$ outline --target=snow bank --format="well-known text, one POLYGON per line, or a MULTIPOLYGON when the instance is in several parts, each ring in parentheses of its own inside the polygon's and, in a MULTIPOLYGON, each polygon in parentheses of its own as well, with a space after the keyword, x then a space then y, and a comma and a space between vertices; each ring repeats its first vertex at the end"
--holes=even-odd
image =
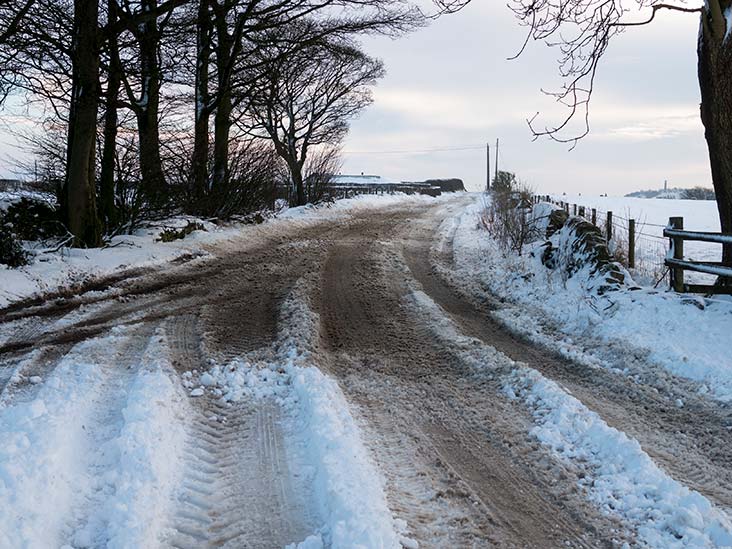
POLYGON ((181 459, 186 433, 180 410, 185 409, 186 403, 178 388, 165 372, 170 370, 169 354, 164 332, 159 331, 149 344, 142 361, 142 365, 128 389, 119 435, 108 443, 104 451, 114 457, 113 466, 104 474, 102 491, 108 495, 102 505, 94 510, 84 529, 75 533, 74 539, 79 547, 102 546, 112 549, 154 548, 159 546, 159 537, 168 518, 171 498, 180 481, 181 459))
POLYGON ((507 397, 521 401, 532 411, 535 423, 530 433, 561 458, 587 470, 581 484, 588 498, 605 512, 621 517, 634 528, 641 542, 658 549, 717 547, 732 547, 732 521, 723 511, 713 506, 706 498, 677 482, 658 467, 635 440, 608 425, 597 415, 555 383, 523 364, 515 362, 495 349, 476 339, 462 335, 447 315, 426 293, 416 290, 411 293, 410 303, 415 312, 424 316, 436 336, 459 354, 466 364, 487 375, 498 376, 507 397))
POLYGON ((147 548, 158 547, 158 536, 163 529, 172 490, 178 483, 179 457, 185 433, 177 410, 180 399, 174 384, 164 371, 168 368, 164 342, 159 336, 151 340, 141 364, 131 365, 128 383, 114 352, 129 340, 125 330, 115 329, 113 335, 80 343, 65 357, 37 391, 25 400, 5 405, 0 411, 0 536, 1 547, 62 547, 61 539, 69 539, 74 547, 147 548), (119 399, 122 403, 121 415, 114 407, 108 412, 99 406, 115 406, 119 399), (119 383, 108 383, 109 376, 116 377, 119 383))
POLYGON ((66 356, 32 398, 0 409, 0 484, 0 547, 58 547, 60 534, 66 517, 64 512, 77 503, 79 494, 90 491, 92 481, 85 476, 84 468, 86 449, 85 425, 93 421, 91 415, 95 395, 99 390, 103 378, 98 364, 105 361, 104 347, 116 345, 122 339, 117 335, 80 343, 66 356))
POLYGON ((326 546, 338 549, 401 548, 400 539, 407 543, 411 541, 400 536, 398 525, 387 505, 382 479, 363 442, 357 424, 350 412, 345 398, 337 383, 313 365, 313 343, 317 337, 318 316, 308 308, 305 296, 295 290, 281 307, 280 332, 271 357, 264 363, 239 358, 226 366, 214 366, 209 373, 213 379, 214 391, 225 399, 234 401, 249 397, 260 398, 275 397, 289 413, 290 418, 305 444, 308 463, 314 467, 314 499, 324 525, 320 531, 297 546, 302 549, 326 546))
MULTIPOLYGON (((522 307, 507 306, 495 314, 513 329, 546 344, 539 320, 544 319, 563 334, 565 341, 554 345, 574 359, 585 353, 589 362, 600 364, 605 363, 586 349, 614 346, 639 355, 647 354, 649 359, 676 375, 699 382, 700 392, 710 392, 720 400, 732 402, 732 363, 729 358, 727 341, 732 329, 732 301, 719 298, 711 300, 677 295, 648 288, 632 291, 616 291, 600 295, 595 291, 590 271, 577 273, 568 279, 560 270, 549 270, 541 262, 542 242, 534 244, 521 256, 505 254, 476 221, 483 203, 477 199, 460 217, 453 243, 455 271, 443 273, 459 286, 481 292, 484 287, 494 294, 522 307)), ((442 231, 450 229, 447 222, 442 231)))
POLYGON ((504 389, 510 397, 522 399, 532 411, 536 422, 531 434, 561 457, 574 463, 585 462, 590 465, 591 474, 580 481, 589 498, 604 511, 621 516, 636 527, 639 539, 649 546, 665 549, 681 548, 732 547, 732 521, 724 512, 714 507, 705 497, 674 480, 658 467, 642 449, 639 443, 625 434, 609 426, 597 415, 552 381, 545 378, 535 370, 519 367, 508 381, 504 389))

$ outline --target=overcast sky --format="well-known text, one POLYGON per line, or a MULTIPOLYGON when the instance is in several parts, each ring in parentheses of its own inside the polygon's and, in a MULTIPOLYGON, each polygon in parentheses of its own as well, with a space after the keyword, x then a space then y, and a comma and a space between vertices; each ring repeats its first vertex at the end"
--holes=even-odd
MULTIPOLYGON (((514 172, 540 192, 573 192, 621 194, 644 188, 660 188, 666 178, 671 186, 711 185, 706 149, 698 113, 699 95, 696 74, 697 15, 661 12, 653 25, 632 29, 617 37, 600 67, 591 113, 592 132, 571 152, 563 145, 545 139, 533 142, 525 120, 540 110, 548 126, 562 118, 552 101, 541 93, 541 88, 557 90, 560 86, 555 59, 557 52, 534 42, 519 60, 507 61, 521 46, 525 34, 503 2, 475 0, 461 12, 439 19, 429 27, 395 41, 386 38, 370 39, 363 44, 369 53, 384 60, 389 74, 375 89, 375 103, 353 123, 345 145, 343 173, 370 173, 407 181, 439 177, 460 177, 475 191, 485 185, 485 150, 419 153, 393 152, 480 146, 501 138, 500 167, 514 172)), ((10 139, 0 133, 0 177, 11 175, 1 158, 13 153, 10 139)))
POLYGON ((501 139, 501 167, 513 171, 539 191, 622 194, 643 188, 660 188, 666 178, 671 186, 712 186, 702 126, 699 117, 699 94, 696 75, 697 14, 660 13, 653 25, 629 30, 616 38, 600 68, 591 113, 592 132, 570 153, 567 146, 544 139, 534 143, 525 119, 541 111, 548 126, 561 118, 541 89, 559 89, 555 52, 540 43, 532 43, 521 59, 507 61, 521 46, 524 32, 503 2, 474 1, 460 13, 441 18, 430 26, 400 40, 372 39, 365 41, 366 51, 384 60, 389 74, 375 89, 375 103, 353 124, 345 146, 343 173, 370 173, 408 180, 436 177, 461 177, 472 190, 485 185, 485 150, 387 154, 383 151, 410 151, 479 145, 501 139))

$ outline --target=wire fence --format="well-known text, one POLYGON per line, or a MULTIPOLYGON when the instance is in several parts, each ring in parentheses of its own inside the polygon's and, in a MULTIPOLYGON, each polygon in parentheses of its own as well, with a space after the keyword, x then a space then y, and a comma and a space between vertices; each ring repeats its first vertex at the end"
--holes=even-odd
POLYGON ((547 201, 561 207, 571 215, 580 216, 597 226, 608 242, 609 250, 619 262, 629 270, 636 281, 644 285, 660 286, 669 284, 669 273, 664 261, 668 250, 668 239, 662 236, 662 230, 667 226, 648 222, 643 219, 632 219, 614 212, 599 209, 590 205, 571 204, 566 202, 558 201, 547 195, 538 197, 541 201, 547 201))

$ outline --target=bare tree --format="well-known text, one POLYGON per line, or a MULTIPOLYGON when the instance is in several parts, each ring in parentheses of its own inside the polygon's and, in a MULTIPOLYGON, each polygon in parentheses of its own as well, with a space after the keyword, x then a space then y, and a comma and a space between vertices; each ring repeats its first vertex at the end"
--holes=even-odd
POLYGON ((191 182, 200 210, 206 211, 208 204, 207 194, 216 195, 218 187, 224 187, 229 176, 229 154, 234 111, 246 96, 247 90, 261 78, 265 77, 275 43, 279 57, 288 55, 328 37, 332 39, 366 33, 377 33, 395 36, 421 26, 426 18, 409 0, 273 0, 269 2, 256 2, 241 0, 198 0, 195 75, 195 138, 191 182), (210 130, 211 116, 214 122, 212 136, 210 130), (213 151, 209 153, 212 137, 213 151))
POLYGON ((359 113, 372 102, 371 88, 384 74, 383 63, 369 57, 350 43, 325 41, 284 57, 275 55, 267 66, 266 76, 250 89, 242 121, 249 134, 272 140, 277 152, 287 164, 296 194, 296 204, 301 205, 306 203, 303 169, 310 150, 315 147, 338 144, 348 131, 348 121, 359 113))

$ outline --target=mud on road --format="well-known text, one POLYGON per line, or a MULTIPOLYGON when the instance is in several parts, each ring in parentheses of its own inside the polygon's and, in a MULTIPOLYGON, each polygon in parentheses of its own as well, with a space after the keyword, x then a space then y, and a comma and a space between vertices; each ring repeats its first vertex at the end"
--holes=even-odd
MULTIPOLYGON (((31 389, 7 385, 19 363, 37 374, 50 371, 71 345, 122 325, 150 327, 165 323, 179 373, 205 369, 209 358, 222 361, 252 353, 275 342, 279 305, 294 285, 302 282, 321 318, 316 364, 338 381, 359 423, 367 446, 384 477, 388 503, 395 516, 406 521, 420 547, 615 547, 634 538, 623 524, 592 507, 578 487, 580 471, 552 456, 529 435, 532 419, 526 410, 504 397, 496 377, 482 376, 464 364, 458 352, 434 337, 433 329, 404 302, 415 287, 429 295, 467 336, 474 337, 562 384, 612 426, 634 437, 671 475, 726 509, 732 508, 729 410, 690 394, 685 410, 669 409, 662 394, 610 372, 589 371, 511 334, 490 315, 497 302, 453 286, 439 274, 451 266, 450 246, 435 248, 436 232, 443 220, 460 212, 468 199, 458 197, 433 205, 391 206, 342 219, 289 228, 283 224, 256 242, 230 242, 212 250, 215 259, 189 261, 160 270, 135 272, 98 282, 85 290, 0 311, 0 381, 4 399, 31 389)), ((290 434, 283 432, 276 403, 223 407, 213 398, 194 400, 191 422, 196 435, 191 438, 185 484, 169 544, 176 547, 272 547, 300 541, 315 525, 306 485, 287 468, 290 434)))

